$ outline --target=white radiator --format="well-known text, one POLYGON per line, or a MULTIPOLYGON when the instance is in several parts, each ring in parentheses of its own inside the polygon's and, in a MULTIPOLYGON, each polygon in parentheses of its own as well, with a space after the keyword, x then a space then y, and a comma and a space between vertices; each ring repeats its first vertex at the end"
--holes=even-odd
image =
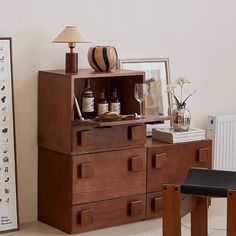
POLYGON ((236 114, 231 114, 233 115, 225 115, 209 116, 208 119, 208 123, 207 138, 212 139, 213 147, 213 168, 215 169, 226 170, 232 170, 236 171, 236 114))

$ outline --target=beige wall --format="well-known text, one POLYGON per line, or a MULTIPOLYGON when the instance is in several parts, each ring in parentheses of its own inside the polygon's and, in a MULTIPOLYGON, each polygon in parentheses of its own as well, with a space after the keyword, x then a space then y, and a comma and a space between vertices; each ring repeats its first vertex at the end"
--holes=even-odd
MULTIPOLYGON (((67 46, 50 43, 53 39, 66 25, 73 24, 78 25, 93 42, 93 44, 112 45, 116 46, 120 57, 168 57, 170 61, 172 80, 180 75, 184 75, 192 81, 192 88, 198 91, 188 104, 193 116, 193 125, 204 128, 206 127, 207 113, 236 113, 236 29, 235 25, 236 17, 235 13, 236 1, 232 0, 112 0, 22 0, 1 1, 0 36, 13 36, 13 42, 16 122, 17 140, 18 168, 20 215, 21 221, 31 221, 37 219, 37 74, 38 70, 64 68, 64 53, 67 46)), ((80 67, 88 67, 86 56, 89 45, 80 45, 79 50, 80 67)))

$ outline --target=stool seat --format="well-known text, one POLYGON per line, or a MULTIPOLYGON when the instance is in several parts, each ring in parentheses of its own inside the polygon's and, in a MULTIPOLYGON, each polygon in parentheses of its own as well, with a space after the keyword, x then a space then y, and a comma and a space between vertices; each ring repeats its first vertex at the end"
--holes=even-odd
POLYGON ((190 168, 188 174, 188 175, 185 181, 181 186, 181 193, 197 195, 201 196, 218 197, 227 197, 227 190, 230 189, 236 189, 236 172, 232 171, 212 170, 197 168, 190 168))

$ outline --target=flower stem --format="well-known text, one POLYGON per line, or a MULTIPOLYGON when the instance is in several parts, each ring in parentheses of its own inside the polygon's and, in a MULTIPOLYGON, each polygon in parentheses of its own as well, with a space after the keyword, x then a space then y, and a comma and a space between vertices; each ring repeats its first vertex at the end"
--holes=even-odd
POLYGON ((179 86, 181 87, 181 94, 180 103, 182 103, 182 90, 183 86, 179 86))

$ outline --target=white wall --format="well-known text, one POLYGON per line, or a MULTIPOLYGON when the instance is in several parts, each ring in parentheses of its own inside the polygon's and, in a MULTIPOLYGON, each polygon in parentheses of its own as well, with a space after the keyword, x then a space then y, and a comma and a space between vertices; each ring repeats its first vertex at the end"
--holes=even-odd
MULTIPOLYGON (((197 90, 196 94, 188 105, 193 117, 193 125, 204 128, 206 124, 207 113, 236 113, 236 29, 235 25, 236 17, 235 11, 236 7, 236 1, 232 0, 117 0, 22 0, 1 0, 0 7, 1 16, 0 25, 0 36, 13 36, 13 43, 16 123, 17 141, 19 193, 20 215, 21 221, 31 221, 36 219, 37 201, 37 71, 42 70, 64 68, 64 54, 68 46, 51 43, 55 36, 67 25, 73 24, 78 25, 87 36, 92 40, 94 45, 115 45, 121 58, 144 57, 168 57, 170 62, 172 81, 179 75, 184 75, 192 81, 192 88, 197 90)), ((79 45, 80 67, 87 67, 87 50, 90 45, 79 45)))

